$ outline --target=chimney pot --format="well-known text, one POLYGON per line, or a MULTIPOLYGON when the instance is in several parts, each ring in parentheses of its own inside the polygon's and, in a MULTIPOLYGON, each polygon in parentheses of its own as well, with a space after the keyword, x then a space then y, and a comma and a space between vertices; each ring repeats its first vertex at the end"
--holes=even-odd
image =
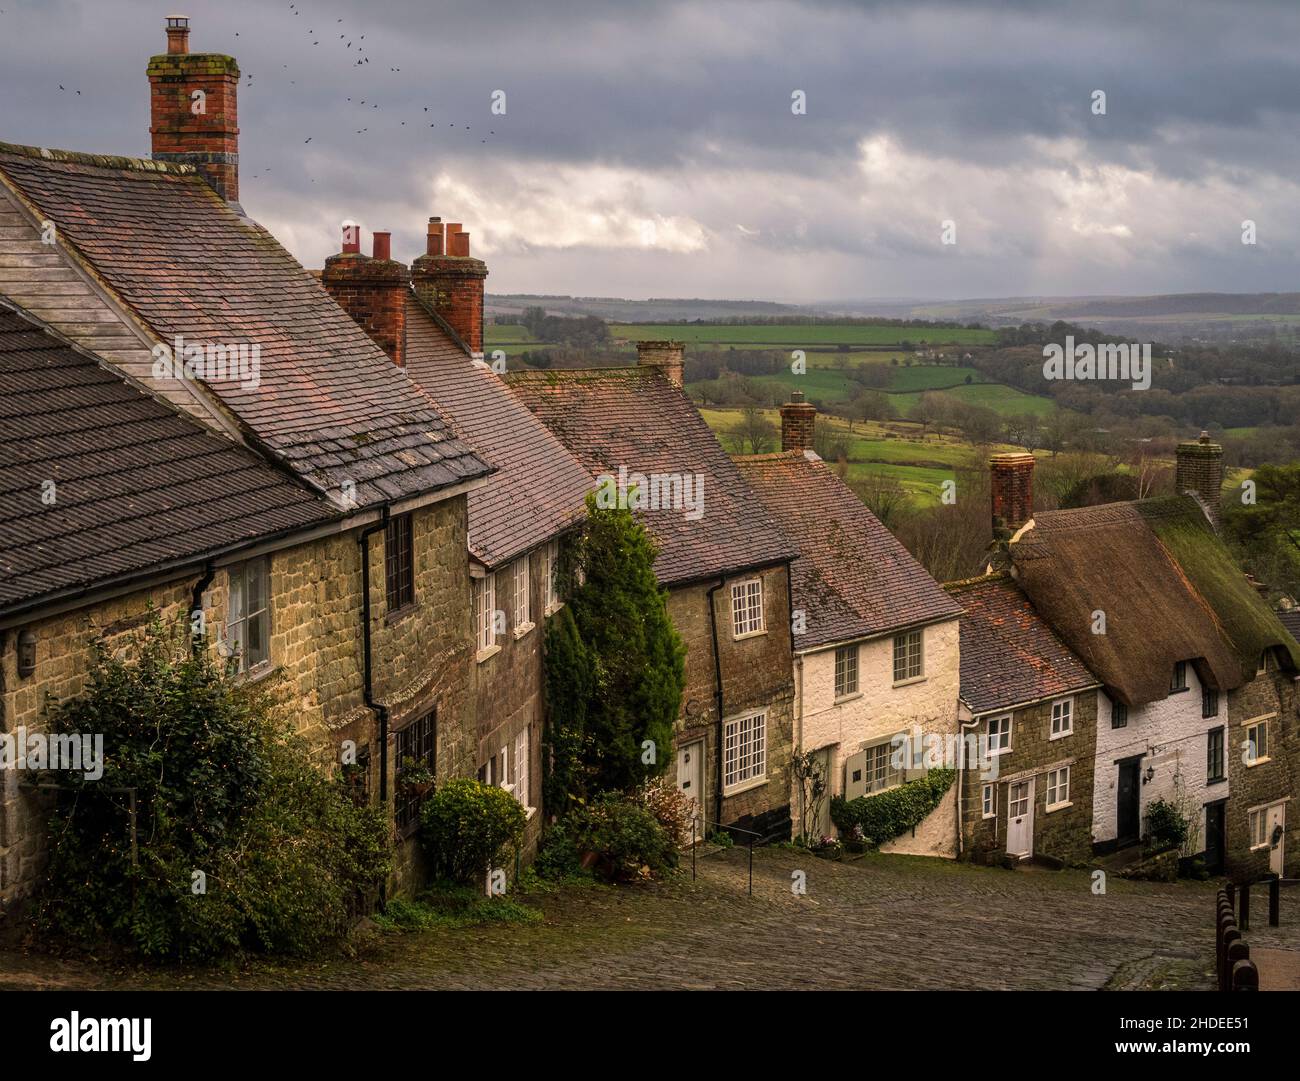
POLYGON ((444 234, 445 228, 440 217, 430 217, 427 232, 426 255, 437 257, 443 255, 444 245, 444 234))
POLYGON ((373 233, 373 258, 377 260, 391 260, 391 232, 384 231, 384 232, 377 231, 373 233))
POLYGON ((169 55, 188 54, 189 19, 185 16, 168 16, 166 22, 166 29, 169 55))
POLYGON ((342 228, 342 244, 341 251, 345 254, 360 254, 360 227, 351 223, 345 223, 342 228))
POLYGON ((683 343, 679 341, 661 340, 637 341, 638 365, 658 368, 668 380, 678 387, 683 387, 684 373, 683 343))

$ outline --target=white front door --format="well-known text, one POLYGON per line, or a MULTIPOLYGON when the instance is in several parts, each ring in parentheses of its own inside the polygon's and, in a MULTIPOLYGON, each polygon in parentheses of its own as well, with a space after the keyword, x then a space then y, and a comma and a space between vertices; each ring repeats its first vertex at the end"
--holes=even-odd
POLYGON ((701 740, 685 744, 679 747, 677 753, 677 787, 692 801, 692 814, 696 819, 695 836, 697 840, 702 840, 706 832, 703 817, 703 775, 705 752, 705 743, 701 740))
POLYGON ((1034 787, 1034 780, 1031 778, 1025 781, 1013 782, 1008 785, 1007 808, 1007 853, 1026 858, 1032 854, 1034 787))
POLYGON ((1267 814, 1267 836, 1270 846, 1270 870, 1282 878, 1284 871, 1285 837, 1285 803, 1278 803, 1269 808, 1267 814))

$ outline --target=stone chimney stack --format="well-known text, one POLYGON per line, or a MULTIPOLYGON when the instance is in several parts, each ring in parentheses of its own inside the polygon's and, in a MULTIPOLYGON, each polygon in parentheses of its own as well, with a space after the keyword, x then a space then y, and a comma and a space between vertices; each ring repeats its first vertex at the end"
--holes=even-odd
POLYGON ((667 379, 679 388, 684 386, 684 345, 681 341, 654 340, 637 342, 638 365, 659 368, 667 379))
POLYGON ((184 16, 170 16, 166 21, 167 53, 152 56, 146 71, 150 82, 152 159, 193 165, 227 202, 239 202, 237 95, 240 71, 234 58, 220 54, 192 54, 188 52, 189 20, 184 16))
POLYGON ((805 401, 803 392, 799 390, 791 391, 790 401, 780 407, 781 427, 781 441, 782 451, 804 451, 812 449, 814 440, 816 413, 816 409, 812 404, 805 401))
POLYGON ((1195 492, 1207 506, 1215 528, 1219 525, 1223 476, 1223 449, 1221 445, 1211 442, 1208 432, 1202 431, 1197 441, 1180 442, 1177 447, 1175 489, 1177 493, 1195 492))
POLYGON ((1035 464, 1034 455, 1024 452, 998 453, 990 457, 992 535, 997 538, 1001 529, 1013 534, 1033 518, 1033 475, 1035 464))
POLYGON ((484 261, 470 257, 469 233, 464 231, 460 223, 445 223, 437 216, 428 221, 426 253, 415 260, 411 269, 411 279, 415 292, 449 324, 478 360, 483 358, 484 282, 488 272, 484 261))
POLYGON ((322 283, 334 299, 399 367, 404 366, 406 302, 410 284, 410 275, 405 265, 390 258, 390 232, 375 232, 372 258, 360 253, 360 232, 358 226, 347 224, 343 230, 343 251, 327 258, 321 277, 322 283))

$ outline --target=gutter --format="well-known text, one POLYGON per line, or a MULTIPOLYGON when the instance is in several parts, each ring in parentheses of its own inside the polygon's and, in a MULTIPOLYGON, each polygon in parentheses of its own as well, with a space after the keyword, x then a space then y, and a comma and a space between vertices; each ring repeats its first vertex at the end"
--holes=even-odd
POLYGON ((716 611, 714 597, 717 591, 725 586, 726 578, 722 577, 707 592, 714 663, 715 703, 717 714, 716 727, 716 812, 715 824, 721 826, 723 801, 724 713, 724 701, 716 611))
POLYGON ((957 848, 957 857, 960 858, 964 851, 964 842, 962 816, 962 807, 964 791, 964 780, 963 775, 965 771, 966 756, 965 751, 966 745, 962 734, 964 730, 976 727, 980 722, 978 718, 973 717, 970 721, 959 721, 959 749, 958 764, 956 782, 957 787, 955 803, 956 808, 957 848))

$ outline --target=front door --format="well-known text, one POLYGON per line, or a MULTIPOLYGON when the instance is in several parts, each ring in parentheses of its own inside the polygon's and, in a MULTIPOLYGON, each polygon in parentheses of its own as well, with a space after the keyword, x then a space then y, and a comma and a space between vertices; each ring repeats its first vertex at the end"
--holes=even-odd
POLYGON ((1225 839, 1225 802, 1221 801, 1205 806, 1206 823, 1206 840, 1205 857, 1206 871, 1211 874, 1221 874, 1224 869, 1225 839))
POLYGON ((1013 782, 1008 785, 1007 810, 1007 853, 1024 858, 1031 856, 1033 848, 1033 822, 1034 782, 1032 778, 1025 781, 1013 782))
POLYGON ((1285 841, 1285 803, 1278 803, 1269 808, 1267 814, 1267 836, 1270 846, 1270 870, 1279 877, 1283 877, 1284 869, 1285 841))
POLYGON ((701 740, 685 744, 679 747, 677 753, 677 787, 688 797, 692 805, 692 814, 696 821, 695 834, 696 839, 702 839, 706 832, 703 816, 703 773, 705 753, 705 743, 701 740))
POLYGON ((1117 846, 1124 846, 1138 842, 1140 835, 1140 779, 1141 761, 1140 757, 1119 762, 1117 805, 1117 846))

